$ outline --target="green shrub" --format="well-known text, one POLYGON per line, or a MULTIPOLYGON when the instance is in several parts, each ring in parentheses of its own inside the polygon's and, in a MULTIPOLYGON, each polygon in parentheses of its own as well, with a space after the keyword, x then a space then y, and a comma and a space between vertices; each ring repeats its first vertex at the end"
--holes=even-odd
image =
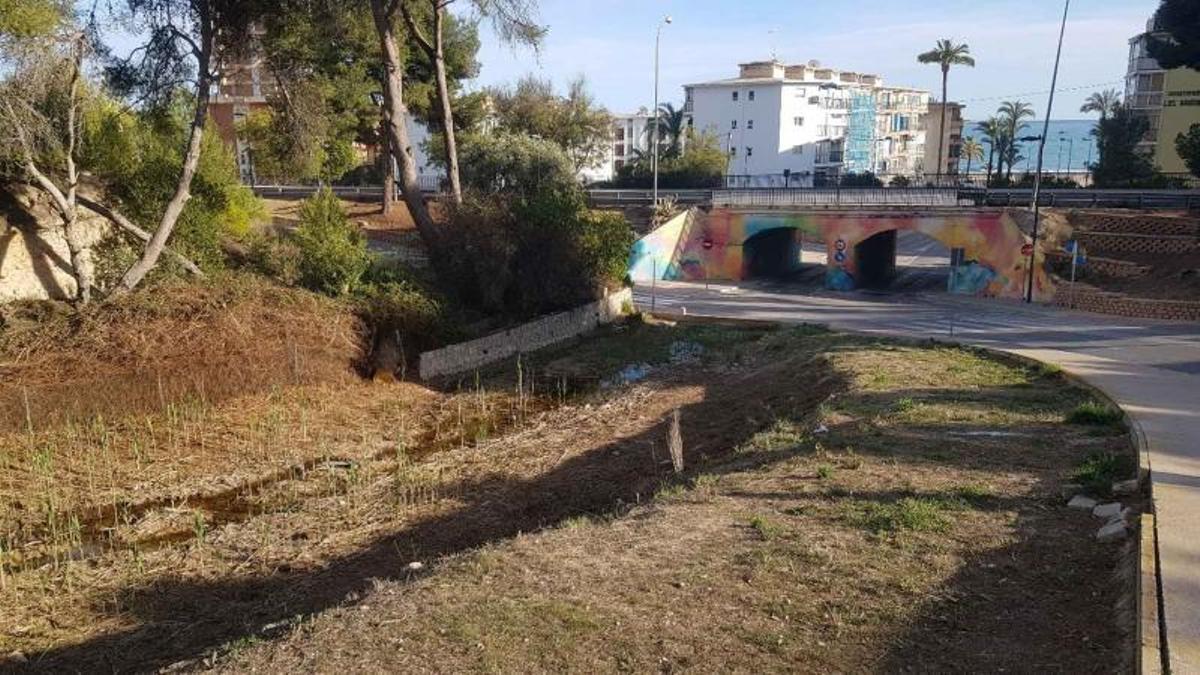
POLYGON ((558 185, 545 188, 531 194, 475 196, 455 211, 446 227, 448 241, 454 242, 437 256, 443 277, 452 281, 464 302, 490 312, 502 312, 517 316, 528 316, 569 308, 597 297, 601 289, 618 286, 624 277, 628 255, 635 236, 621 214, 589 211, 582 191, 575 185, 558 185))
POLYGON ((1073 481, 1081 485, 1090 493, 1105 496, 1109 494, 1113 483, 1132 476, 1137 471, 1132 457, 1127 455, 1119 455, 1110 452, 1092 453, 1077 469, 1072 476, 1073 481))
POLYGON ((251 239, 248 261, 255 271, 289 286, 299 285, 301 277, 301 249, 294 240, 269 234, 251 239))
POLYGON ((1066 420, 1069 424, 1100 426, 1121 426, 1123 419, 1123 415, 1121 411, 1091 400, 1078 406, 1067 415, 1066 420))
POLYGON ((346 294, 355 288, 371 265, 371 258, 367 250, 365 237, 352 226, 337 197, 326 187, 300 205, 300 225, 295 232, 295 240, 300 252, 299 273, 301 283, 312 290, 335 296, 346 294))
MULTIPOLYGON (((81 166, 103 183, 107 197, 127 216, 146 229, 153 230, 176 188, 191 120, 191 99, 181 95, 167 107, 135 113, 115 101, 100 99, 91 103, 84 116, 81 166)), ((231 150, 225 145, 211 122, 203 139, 200 159, 190 190, 192 197, 187 203, 172 235, 170 246, 206 269, 218 269, 226 263, 220 241, 224 238, 244 239, 267 214, 262 203, 241 181, 239 169, 231 150)), ((156 273, 171 273, 177 266, 169 256, 163 256, 156 273)))
POLYGON ((393 332, 401 337, 405 351, 411 351, 410 356, 425 350, 441 346, 448 329, 442 302, 431 294, 408 282, 386 281, 365 285, 356 292, 355 301, 360 316, 377 332, 393 332))

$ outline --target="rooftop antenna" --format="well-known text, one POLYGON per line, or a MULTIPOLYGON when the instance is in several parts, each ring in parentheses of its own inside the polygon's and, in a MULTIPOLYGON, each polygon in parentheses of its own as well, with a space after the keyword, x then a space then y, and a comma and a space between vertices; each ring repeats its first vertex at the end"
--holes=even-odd
POLYGON ((776 48, 775 37, 778 31, 774 27, 768 30, 771 58, 772 61, 777 61, 778 57, 776 48))

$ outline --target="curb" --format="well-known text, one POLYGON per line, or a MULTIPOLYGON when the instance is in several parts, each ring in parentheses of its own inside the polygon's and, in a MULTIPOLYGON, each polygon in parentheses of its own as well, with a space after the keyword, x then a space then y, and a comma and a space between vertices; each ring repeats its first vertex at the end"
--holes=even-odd
MULTIPOLYGON (((1135 662, 1138 674, 1161 675, 1169 672, 1169 655, 1162 606, 1162 594, 1159 575, 1159 561, 1157 529, 1154 508, 1152 473, 1149 445, 1140 422, 1130 414, 1103 390, 1065 368, 1059 367, 1062 376, 1072 384, 1088 391, 1115 409, 1121 411, 1129 432, 1129 437, 1138 455, 1138 484, 1146 490, 1152 512, 1140 515, 1137 558, 1137 617, 1135 662)), ((1005 350, 982 347, 953 340, 891 336, 831 328, 824 324, 804 323, 798 325, 821 325, 837 332, 875 337, 881 337, 907 344, 939 344, 980 351, 1028 366, 1053 365, 1028 356, 1005 350)), ((783 322, 748 319, 732 319, 660 312, 653 316, 661 319, 681 322, 738 325, 783 326, 783 322)))
POLYGON ((1159 586, 1156 521, 1153 514, 1143 514, 1140 519, 1138 550, 1138 577, 1137 610, 1138 616, 1136 665, 1138 673, 1146 675, 1160 675, 1165 672, 1166 651, 1162 649, 1161 634, 1160 590, 1159 586))

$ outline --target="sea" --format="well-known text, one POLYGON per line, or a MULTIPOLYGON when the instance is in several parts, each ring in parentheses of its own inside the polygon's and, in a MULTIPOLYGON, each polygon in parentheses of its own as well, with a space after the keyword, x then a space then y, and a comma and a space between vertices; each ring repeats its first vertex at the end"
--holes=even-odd
MULTIPOLYGON (((1080 119, 1074 120, 1050 120, 1044 158, 1044 170, 1049 173, 1081 173, 1086 171, 1086 165, 1096 160, 1095 138, 1090 134, 1096 124, 1095 120, 1080 119)), ((1017 162, 1014 173, 1032 172, 1036 166, 1038 142, 1027 142, 1020 144, 1021 159, 1017 162)), ((973 162, 971 173, 986 171, 988 146, 982 135, 976 128, 976 121, 967 121, 964 126, 963 137, 972 136, 984 146, 984 159, 981 166, 973 162)), ((1043 121, 1025 121, 1018 136, 1039 136, 1043 129, 1043 121)))

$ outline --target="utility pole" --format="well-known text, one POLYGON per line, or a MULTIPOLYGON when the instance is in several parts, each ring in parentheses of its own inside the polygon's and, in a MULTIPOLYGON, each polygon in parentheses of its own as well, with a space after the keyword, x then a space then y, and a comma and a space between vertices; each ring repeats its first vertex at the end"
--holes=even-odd
POLYGON ((659 169, 659 130, 661 123, 661 119, 659 115, 659 88, 660 66, 660 47, 662 30, 664 26, 672 23, 672 18, 667 16, 659 24, 656 31, 654 74, 654 107, 652 111, 653 120, 652 135, 653 195, 653 207, 657 208, 659 202, 658 197, 659 169))
POLYGON ((1070 0, 1065 0, 1064 9, 1051 85, 1041 138, 1038 149, 1038 159, 1033 192, 1033 202, 1034 218, 1032 238, 1032 250, 1029 257, 1026 296, 1026 303, 1032 304, 1035 278, 1035 265, 1037 258, 1037 248, 1039 235, 1040 217, 1040 206, 1039 202, 1045 145, 1052 111, 1065 31, 1070 4, 1070 0))

